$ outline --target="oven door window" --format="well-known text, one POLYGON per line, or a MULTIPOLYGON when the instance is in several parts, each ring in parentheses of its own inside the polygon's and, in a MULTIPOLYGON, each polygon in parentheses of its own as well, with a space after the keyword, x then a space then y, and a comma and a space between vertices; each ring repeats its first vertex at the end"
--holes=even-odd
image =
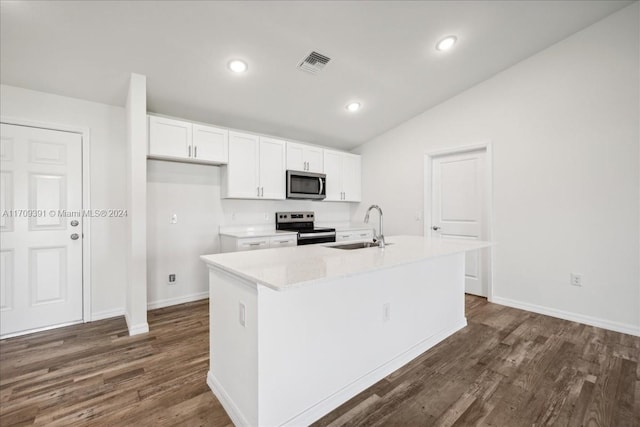
POLYGON ((300 194, 318 195, 320 192, 321 183, 319 178, 301 176, 295 175, 290 176, 290 189, 291 193, 300 194))

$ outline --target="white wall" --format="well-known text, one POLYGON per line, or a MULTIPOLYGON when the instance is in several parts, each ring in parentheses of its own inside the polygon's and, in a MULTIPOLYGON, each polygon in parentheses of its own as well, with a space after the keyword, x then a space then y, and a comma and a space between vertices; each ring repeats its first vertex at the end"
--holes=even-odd
POLYGON ((219 226, 267 225, 274 226, 274 215, 276 211, 300 210, 311 210, 316 212, 317 220, 323 222, 345 222, 349 220, 350 209, 347 203, 301 201, 237 200, 220 198, 220 167, 213 166, 154 160, 147 160, 147 270, 149 307, 153 308, 208 296, 208 273, 205 264, 198 259, 200 255, 219 252, 219 226), (168 285, 168 275, 174 273, 178 281, 173 285, 168 285), (178 219, 177 224, 170 224, 170 216, 175 213, 178 219))
MULTIPOLYGON (((59 125, 90 129, 90 165, 91 209, 126 209, 125 158, 125 108, 91 102, 4 85, 0 85, 0 112, 1 116, 53 125, 59 125)), ((93 319, 123 314, 126 273, 125 265, 126 245, 126 218, 97 218, 91 220, 91 269, 92 295, 91 309, 93 319)))
POLYGON ((147 320, 147 275, 146 208, 146 160, 147 154, 146 77, 138 74, 131 74, 126 103, 127 175, 127 206, 129 213, 128 219, 127 252, 127 286, 125 310, 125 314, 130 336, 149 332, 147 320))
POLYGON ((503 303, 516 304, 625 331, 640 333, 639 168, 639 81, 640 77, 639 12, 637 2, 624 9, 374 139, 355 150, 363 155, 363 203, 353 209, 353 219, 362 218, 364 207, 376 202, 384 209, 386 234, 423 234, 423 223, 415 221, 415 214, 423 209, 423 161, 426 150, 467 145, 489 140, 493 142, 494 188, 494 297, 503 303), (583 274, 583 288, 569 286, 570 271, 583 274))

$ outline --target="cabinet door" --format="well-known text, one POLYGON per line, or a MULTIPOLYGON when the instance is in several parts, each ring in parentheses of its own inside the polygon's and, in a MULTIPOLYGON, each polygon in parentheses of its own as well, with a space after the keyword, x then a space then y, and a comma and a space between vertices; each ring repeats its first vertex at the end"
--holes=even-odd
POLYGON ((305 153, 304 157, 307 163, 308 167, 308 171, 313 172, 319 173, 323 173, 324 170, 323 165, 323 149, 318 147, 306 146, 305 153))
POLYGON ((331 150, 324 150, 324 172, 326 175, 326 201, 342 201, 342 165, 343 153, 331 150))
POLYGON ((269 237, 264 237, 260 238, 242 238, 237 240, 237 250, 240 251, 255 250, 260 249, 264 249, 269 247, 269 237))
POLYGON ((354 232, 348 231, 343 231, 341 232, 337 232, 336 235, 336 242, 341 242, 354 240, 353 233, 354 232))
POLYGON ((259 178, 261 198, 270 199, 285 199, 285 171, 286 166, 285 141, 270 138, 260 137, 259 161, 260 167, 259 178))
POLYGON ((252 199, 259 198, 259 151, 258 136, 236 132, 229 132, 229 162, 226 168, 226 186, 227 188, 226 197, 235 198, 245 198, 252 199))
POLYGON ((343 172, 342 176, 343 190, 343 200, 353 202, 357 202, 361 201, 361 157, 358 155, 344 153, 343 162, 343 172))
POLYGON ((373 231, 364 229, 357 230, 346 230, 340 231, 336 233, 336 242, 347 241, 365 241, 373 239, 373 231))
POLYGON ((193 124, 193 141, 192 156, 194 160, 203 161, 221 164, 226 164, 228 161, 228 130, 209 126, 193 124))
POLYGON ((305 167, 304 151, 305 147, 301 144, 286 142, 286 169, 289 170, 303 171, 306 170, 305 167))
POLYGON ((287 235, 285 236, 276 236, 270 238, 270 248, 297 246, 297 235, 287 235))
POLYGON ((149 156, 180 158, 184 159, 190 157, 189 153, 192 140, 192 124, 187 122, 153 116, 149 116, 149 156))

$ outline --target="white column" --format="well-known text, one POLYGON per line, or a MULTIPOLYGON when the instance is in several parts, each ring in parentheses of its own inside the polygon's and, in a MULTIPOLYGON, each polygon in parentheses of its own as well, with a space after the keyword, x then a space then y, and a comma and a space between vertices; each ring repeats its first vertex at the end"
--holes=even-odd
POLYGON ((125 314, 130 336, 149 332, 146 313, 147 309, 146 246, 146 152, 147 140, 146 107, 146 76, 131 73, 126 108, 127 136, 127 186, 128 226, 127 285, 125 314))

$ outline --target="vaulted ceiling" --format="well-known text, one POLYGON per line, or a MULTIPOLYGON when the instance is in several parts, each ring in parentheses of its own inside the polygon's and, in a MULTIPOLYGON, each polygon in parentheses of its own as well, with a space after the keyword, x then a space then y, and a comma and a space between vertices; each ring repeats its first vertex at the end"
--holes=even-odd
POLYGON ((631 3, 627 1, 511 1, 370 1, 301 2, 113 1, 2 1, 0 21, 0 73, 1 83, 115 105, 123 105, 130 72, 148 76, 148 109, 153 112, 346 149, 354 147, 507 68, 631 3), (297 69, 297 65, 312 49, 332 58, 328 65, 316 76, 297 69), (453 50, 442 52, 435 50, 436 41, 451 33, 459 39, 453 50), (226 64, 235 57, 247 61, 249 70, 239 76, 230 72, 226 64), (344 105, 354 100, 362 103, 361 111, 349 114, 344 105))

